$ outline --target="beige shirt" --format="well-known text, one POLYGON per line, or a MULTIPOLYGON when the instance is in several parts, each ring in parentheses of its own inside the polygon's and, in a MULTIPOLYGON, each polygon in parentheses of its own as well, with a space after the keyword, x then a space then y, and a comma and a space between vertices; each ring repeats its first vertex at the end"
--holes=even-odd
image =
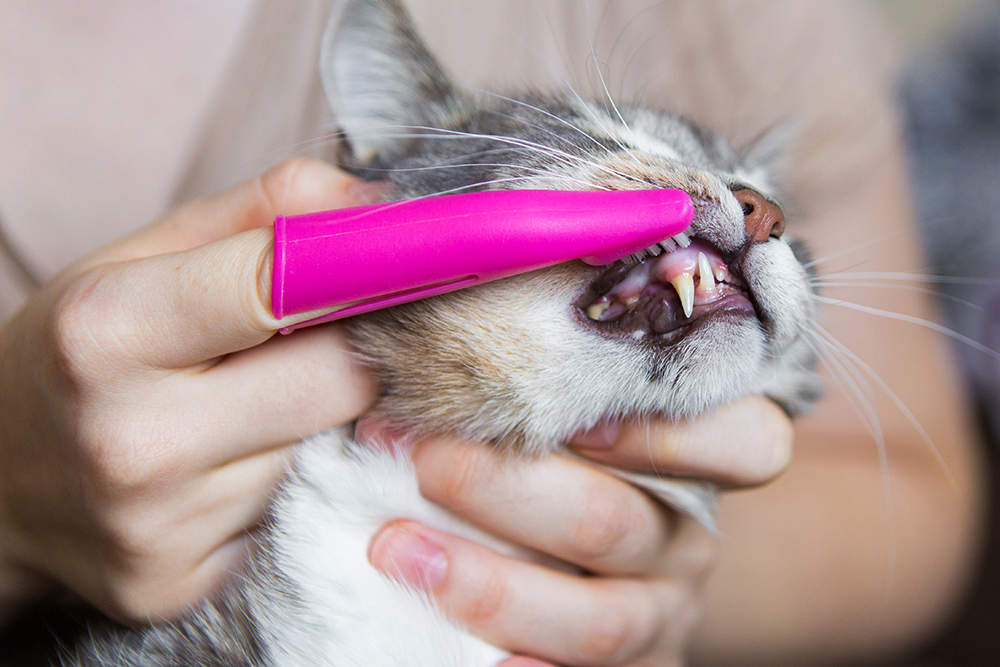
MULTIPOLYGON (((7 7, 0 28, 0 216, 5 243, 0 256, 0 320, 10 314, 31 288, 11 257, 42 281, 76 258, 152 220, 176 202, 218 191, 294 154, 329 155, 335 126, 322 97, 317 69, 318 43, 334 0, 178 0, 168 3, 135 3, 128 0, 95 0, 85 3, 38 0, 7 7)), ((446 68, 462 84, 496 90, 571 86, 586 96, 606 97, 680 112, 726 135, 737 147, 776 122, 793 118, 801 127, 788 182, 804 226, 833 197, 865 174, 894 132, 885 94, 888 59, 872 11, 845 0, 406 0, 421 31, 446 68)))

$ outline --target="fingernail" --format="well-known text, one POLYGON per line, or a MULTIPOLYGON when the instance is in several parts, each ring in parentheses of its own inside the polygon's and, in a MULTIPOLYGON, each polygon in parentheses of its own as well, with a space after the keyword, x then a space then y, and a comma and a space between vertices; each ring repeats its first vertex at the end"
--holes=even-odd
POLYGON ((347 194, 360 205, 374 204, 380 202, 383 196, 390 187, 389 183, 382 181, 359 181, 350 187, 347 194))
POLYGON ((404 526, 390 525, 381 532, 372 543, 369 554, 369 560, 374 567, 388 576, 423 590, 432 590, 438 586, 444 578, 448 565, 446 556, 442 548, 426 537, 404 526))
POLYGON ((608 449, 614 446, 618 439, 621 427, 620 422, 616 421, 602 421, 589 430, 577 435, 572 439, 571 444, 577 447, 597 449, 608 449))

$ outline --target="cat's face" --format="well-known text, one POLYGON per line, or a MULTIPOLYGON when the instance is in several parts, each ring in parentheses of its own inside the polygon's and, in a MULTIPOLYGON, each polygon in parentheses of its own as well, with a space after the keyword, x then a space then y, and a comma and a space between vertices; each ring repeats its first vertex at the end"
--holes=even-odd
POLYGON ((691 415, 752 392, 767 393, 793 411, 803 408, 817 394, 811 353, 804 336, 813 316, 814 302, 805 268, 783 235, 784 220, 766 170, 772 155, 766 143, 738 155, 716 135, 676 117, 639 108, 608 108, 572 96, 523 95, 517 98, 467 95, 453 87, 414 33, 408 17, 395 0, 353 0, 333 18, 324 43, 323 80, 346 140, 345 163, 392 184, 389 198, 398 199, 460 191, 525 188, 562 190, 680 188, 691 194, 697 212, 686 236, 665 242, 672 251, 640 262, 598 267, 574 262, 357 318, 349 324, 357 348, 379 374, 387 392, 378 407, 389 420, 418 433, 448 431, 532 451, 550 449, 576 431, 601 419, 641 414, 691 415))

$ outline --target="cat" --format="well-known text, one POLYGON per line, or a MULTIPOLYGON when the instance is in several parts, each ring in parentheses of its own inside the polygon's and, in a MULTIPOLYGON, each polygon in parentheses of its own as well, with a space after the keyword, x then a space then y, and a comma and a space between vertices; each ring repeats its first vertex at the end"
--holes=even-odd
MULTIPOLYGON (((324 36, 321 57, 322 82, 343 135, 340 165, 368 179, 388 181, 387 201, 478 190, 522 188, 567 190, 681 188, 695 201, 695 218, 688 232, 663 241, 669 253, 595 268, 578 261, 354 318, 344 323, 354 348, 380 380, 384 391, 374 409, 380 420, 415 437, 444 432, 492 444, 515 454, 540 457, 556 450, 573 434, 602 420, 641 416, 690 417, 753 392, 766 395, 793 415, 809 407, 820 391, 807 334, 815 312, 804 247, 788 239, 772 172, 781 156, 776 131, 738 153, 717 135, 683 118, 634 106, 610 107, 565 93, 554 95, 529 92, 510 97, 461 90, 451 82, 421 40, 399 0, 348 0, 337 7, 324 36)), ((339 428, 299 444, 292 471, 275 501, 258 548, 238 582, 176 623, 96 635, 62 660, 65 666, 424 665, 466 667, 496 664, 505 654, 446 620, 424 596, 378 574, 366 560, 371 537, 389 520, 409 517, 510 554, 515 550, 420 497, 409 459, 354 441, 350 428, 339 428)), ((613 471, 707 524, 712 518, 712 489, 698 482, 613 471)))

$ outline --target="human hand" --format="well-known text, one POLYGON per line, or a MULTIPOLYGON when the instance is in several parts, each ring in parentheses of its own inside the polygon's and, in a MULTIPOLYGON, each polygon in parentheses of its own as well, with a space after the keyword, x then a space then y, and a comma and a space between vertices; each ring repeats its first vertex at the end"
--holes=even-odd
MULTIPOLYGON (((580 576, 502 556, 482 546, 410 521, 392 522, 373 539, 369 559, 379 570, 430 592, 442 610, 478 636, 519 656, 505 661, 502 667, 539 667, 544 659, 563 665, 682 665, 687 641, 698 617, 700 588, 710 571, 718 548, 715 538, 693 521, 666 508, 638 489, 584 464, 558 456, 535 460, 513 459, 482 445, 447 438, 418 443, 411 452, 423 495, 493 534, 568 562, 587 573, 580 576)), ((780 473, 790 461, 791 423, 777 407, 765 399, 753 397, 690 421, 673 424, 662 421, 628 423, 578 436, 571 444, 580 453, 604 463, 643 471, 687 475, 711 480, 728 489, 762 484, 780 473)))
POLYGON ((245 555, 249 531, 261 518, 268 494, 285 471, 289 444, 317 431, 352 419, 373 401, 376 387, 351 358, 339 326, 316 327, 288 337, 274 336, 278 327, 316 314, 275 321, 270 308, 272 221, 277 213, 291 214, 358 204, 366 189, 355 179, 321 162, 295 159, 216 197, 188 203, 149 227, 78 262, 50 281, 0 330, 0 586, 0 623, 20 605, 65 586, 116 618, 132 623, 172 617, 212 591, 245 555))

